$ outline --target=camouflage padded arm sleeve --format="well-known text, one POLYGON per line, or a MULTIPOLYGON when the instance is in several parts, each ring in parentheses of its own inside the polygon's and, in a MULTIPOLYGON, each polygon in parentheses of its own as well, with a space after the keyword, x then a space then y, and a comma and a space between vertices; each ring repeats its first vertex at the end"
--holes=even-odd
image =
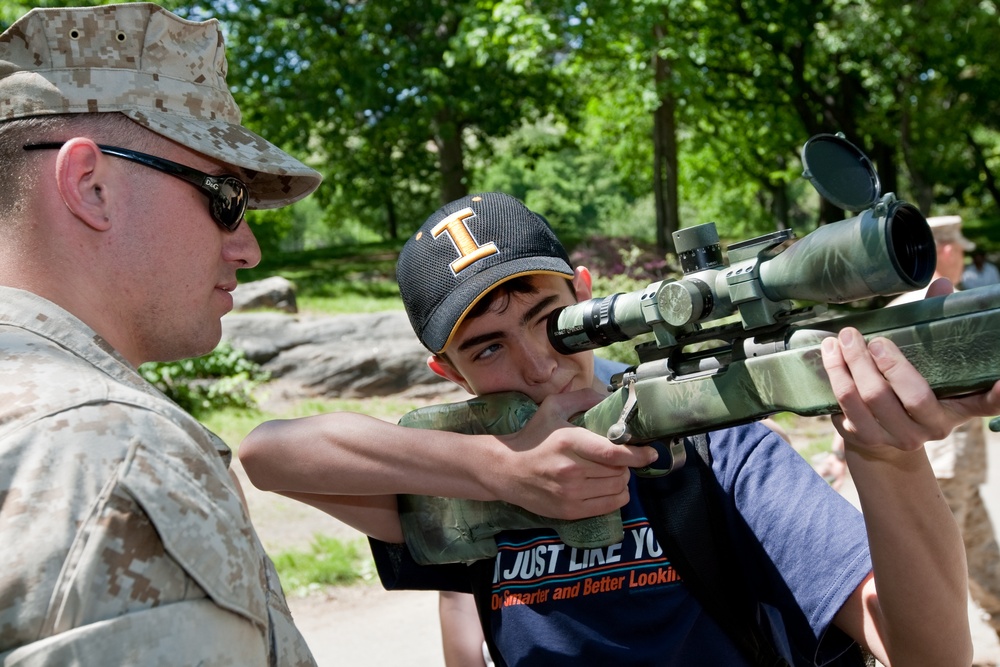
MULTIPOLYGON (((413 558, 420 564, 471 562, 496 556, 497 548, 494 536, 503 530, 549 527, 555 529, 567 545, 583 548, 605 546, 622 541, 624 533, 619 510, 593 518, 571 521, 544 517, 503 501, 484 501, 411 495, 401 495, 399 499, 400 517, 405 540, 413 558)), ((537 411, 537 405, 525 396, 515 392, 505 392, 471 399, 465 402, 421 408, 403 416, 399 423, 404 426, 471 434, 506 435, 520 430, 537 411)))

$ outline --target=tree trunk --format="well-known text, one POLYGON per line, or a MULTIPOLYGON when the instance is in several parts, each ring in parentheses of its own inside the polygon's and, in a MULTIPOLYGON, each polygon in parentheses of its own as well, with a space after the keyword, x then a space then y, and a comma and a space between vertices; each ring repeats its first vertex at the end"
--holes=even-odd
MULTIPOLYGON (((775 230, 780 231, 790 228, 790 206, 787 185, 784 180, 776 179, 770 182, 768 186, 772 193, 771 212, 775 222, 775 230)), ((779 155, 776 159, 776 171, 783 171, 786 167, 786 160, 784 156, 779 155)))
POLYGON ((657 250, 662 254, 674 253, 672 235, 679 227, 678 184, 677 166, 678 162, 676 108, 676 102, 671 85, 672 63, 660 55, 659 46, 664 41, 668 22, 667 9, 664 8, 663 22, 654 27, 655 44, 653 58, 656 88, 660 101, 653 118, 654 170, 654 195, 656 218, 656 238, 657 250))
POLYGON ((876 141, 873 150, 872 156, 875 167, 879 177, 881 194, 892 192, 902 199, 898 190, 898 172, 893 148, 889 145, 882 141, 876 141))
POLYGON ((997 184, 996 178, 988 164, 982 148, 975 140, 971 133, 966 131, 965 135, 967 142, 972 150, 977 165, 984 178, 983 184, 992 197, 996 205, 1000 207, 1000 189, 997 184))
POLYGON ((441 203, 445 204, 460 198, 468 194, 468 188, 467 177, 464 165, 464 151, 461 128, 451 121, 448 117, 447 111, 442 111, 438 116, 435 126, 434 142, 437 148, 439 169, 441 176, 441 203))
POLYGON ((389 240, 396 240, 398 237, 398 222, 394 201, 391 190, 386 195, 385 201, 386 209, 387 232, 389 240))
POLYGON ((933 179, 926 174, 918 160, 912 159, 913 136, 909 113, 904 109, 901 122, 901 137, 900 141, 903 157, 909 173, 915 206, 927 216, 933 204, 933 179))

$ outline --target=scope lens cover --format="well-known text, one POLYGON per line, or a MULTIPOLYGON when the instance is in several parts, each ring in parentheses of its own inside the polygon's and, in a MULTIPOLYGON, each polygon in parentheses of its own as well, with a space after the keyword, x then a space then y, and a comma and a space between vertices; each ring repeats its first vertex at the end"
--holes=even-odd
POLYGON ((804 168, 804 175, 823 198, 844 210, 858 212, 874 206, 880 195, 880 181, 872 163, 863 152, 840 135, 820 134, 809 139, 803 147, 801 157, 804 168))

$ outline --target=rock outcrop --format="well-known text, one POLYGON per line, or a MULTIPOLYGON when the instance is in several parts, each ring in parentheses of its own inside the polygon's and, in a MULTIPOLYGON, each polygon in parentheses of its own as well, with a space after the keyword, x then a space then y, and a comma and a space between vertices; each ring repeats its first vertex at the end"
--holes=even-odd
POLYGON ((223 338, 271 373, 271 377, 278 380, 286 393, 299 393, 303 396, 357 398, 403 394, 410 396, 432 396, 453 391, 454 385, 432 373, 426 366, 428 352, 414 336, 404 312, 400 310, 338 316, 298 315, 271 312, 231 313, 223 318, 223 338))

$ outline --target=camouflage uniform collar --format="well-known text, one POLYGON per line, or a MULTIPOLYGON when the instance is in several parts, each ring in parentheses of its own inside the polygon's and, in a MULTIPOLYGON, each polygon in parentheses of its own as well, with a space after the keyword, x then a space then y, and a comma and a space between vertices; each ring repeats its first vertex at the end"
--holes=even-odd
POLYGON ((102 337, 76 316, 49 300, 28 291, 0 285, 0 327, 8 326, 23 329, 50 340, 80 357, 122 383, 149 391, 151 387, 138 373, 136 369, 102 337))

